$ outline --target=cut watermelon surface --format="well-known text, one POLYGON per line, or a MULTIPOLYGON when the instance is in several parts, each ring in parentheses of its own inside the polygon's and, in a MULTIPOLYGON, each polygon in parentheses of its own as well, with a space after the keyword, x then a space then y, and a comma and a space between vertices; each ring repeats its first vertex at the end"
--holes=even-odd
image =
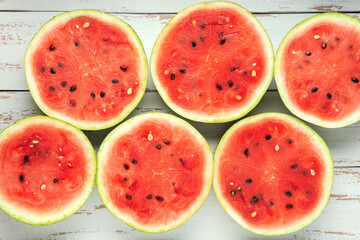
POLYGON ((45 225, 60 221, 76 212, 85 202, 92 190, 95 182, 96 162, 96 156, 90 142, 82 132, 71 125, 55 119, 43 116, 35 116, 18 121, 3 131, 0 136, 0 208, 8 214, 18 220, 33 225, 45 225))
POLYGON ((50 116, 64 120, 82 129, 93 130, 106 128, 115 125, 127 116, 139 102, 145 91, 148 74, 147 61, 141 42, 132 28, 124 22, 114 16, 93 10, 77 10, 62 14, 53 18, 42 27, 29 44, 25 56, 25 72, 29 88, 34 99, 43 112, 50 116))
POLYGON ((170 230, 179 226, 191 217, 206 199, 210 189, 213 169, 212 154, 207 142, 190 124, 172 115, 160 113, 150 113, 137 116, 127 121, 116 128, 106 137, 99 150, 98 155, 97 185, 100 196, 105 205, 115 216, 136 229, 146 232, 161 232, 170 230))
POLYGON ((258 234, 271 235, 286 234, 300 229, 306 226, 316 219, 324 209, 330 196, 333 179, 333 164, 330 152, 323 140, 310 128, 298 120, 285 114, 273 113, 266 113, 241 120, 229 129, 221 139, 215 153, 214 177, 213 182, 215 192, 222 206, 234 220, 247 229, 258 234))
POLYGON ((324 13, 310 18, 295 26, 286 36, 280 45, 276 56, 275 73, 275 78, 280 95, 286 105, 292 113, 305 120, 324 127, 333 128, 345 126, 360 120, 360 104, 357 102, 360 97, 360 20, 347 15, 339 13, 324 13))
POLYGON ((151 55, 151 75, 160 95, 172 110, 185 117, 196 121, 207 122, 224 122, 233 120, 243 116, 256 106, 271 82, 273 69, 273 49, 268 35, 256 18, 249 12, 240 6, 230 2, 205 2, 188 7, 177 14, 164 28, 157 39, 151 55))

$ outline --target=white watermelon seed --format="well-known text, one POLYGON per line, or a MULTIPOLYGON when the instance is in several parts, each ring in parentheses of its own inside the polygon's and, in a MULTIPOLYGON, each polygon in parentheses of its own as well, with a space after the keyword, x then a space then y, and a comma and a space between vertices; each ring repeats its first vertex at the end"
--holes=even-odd
POLYGON ((46 188, 46 184, 42 184, 41 186, 41 190, 44 190, 46 188))
POLYGON ((193 26, 195 27, 197 25, 197 21, 193 20, 192 23, 193 26))
POLYGON ((228 17, 225 18, 226 23, 229 23, 230 22, 230 18, 228 17))
POLYGON ((229 182, 229 185, 233 186, 235 184, 233 182, 229 182))
POLYGON ((86 21, 83 25, 83 28, 88 28, 90 24, 87 22, 86 21))
POLYGON ((35 140, 31 141, 35 144, 40 142, 38 140, 35 140))
POLYGON ((252 66, 256 66, 257 64, 258 63, 253 63, 252 66))
POLYGON ((182 88, 178 88, 178 92, 183 93, 184 92, 182 88))
POLYGON ((251 217, 255 217, 257 214, 257 212, 255 211, 251 213, 251 217))
POLYGON ((30 147, 30 148, 34 148, 35 146, 31 144, 30 147))
POLYGON ((129 96, 132 92, 132 88, 130 88, 127 90, 127 94, 129 94, 129 96))
POLYGON ((72 164, 70 163, 66 164, 71 168, 72 168, 72 164))
POLYGON ((241 100, 243 98, 239 95, 237 95, 234 97, 238 100, 241 100))
POLYGON ((296 50, 295 52, 293 49, 292 54, 296 54, 296 50))
POLYGON ((79 29, 79 26, 77 24, 76 27, 77 28, 79 29))
POLYGON ((167 75, 171 72, 169 71, 168 69, 164 71, 164 74, 167 75))
POLYGON ((314 35, 314 39, 317 39, 315 40, 320 39, 320 36, 318 35, 314 35))
POLYGON ((153 136, 150 132, 148 135, 148 140, 151 141, 153 140, 153 136))
POLYGON ((254 69, 252 72, 252 77, 255 77, 256 75, 256 71, 254 69))
POLYGON ((310 171, 312 176, 315 176, 315 172, 312 168, 310 171))

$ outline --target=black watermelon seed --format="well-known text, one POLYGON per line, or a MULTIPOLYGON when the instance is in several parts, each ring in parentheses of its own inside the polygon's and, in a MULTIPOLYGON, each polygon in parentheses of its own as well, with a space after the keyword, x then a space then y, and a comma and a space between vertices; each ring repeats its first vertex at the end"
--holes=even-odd
POLYGON ((201 29, 204 29, 206 27, 206 23, 202 23, 200 26, 201 29))
POLYGON ((252 179, 247 179, 246 178, 245 183, 250 183, 248 184, 252 183, 252 179))
POLYGON ((248 156, 249 152, 249 149, 247 147, 244 151, 244 155, 247 156, 248 156))
POLYGON ((54 44, 51 44, 49 48, 50 51, 54 51, 56 47, 54 44))
POLYGON ((46 68, 45 67, 41 67, 40 70, 41 72, 45 72, 46 68))
POLYGON ((58 65, 61 69, 62 68, 65 66, 64 63, 60 62, 59 61, 58 65))
POLYGON ((161 149, 161 145, 159 144, 157 144, 156 147, 159 151, 161 149))
POLYGON ((228 86, 231 88, 233 85, 233 83, 230 79, 228 82, 228 86))
POLYGON ((175 183, 173 181, 172 186, 175 186, 175 183))
POLYGON ((328 99, 332 99, 332 95, 329 93, 326 95, 328 99))
POLYGON ((156 198, 155 196, 156 200, 160 202, 164 200, 163 199, 161 196, 156 196, 156 198))
POLYGON ((353 49, 353 45, 350 45, 349 48, 350 50, 353 49))
POLYGON ((293 205, 292 204, 288 204, 287 203, 286 208, 289 209, 293 208, 293 205))
POLYGON ((23 161, 25 162, 23 163, 27 163, 29 160, 29 155, 27 155, 25 156, 23 161))
POLYGON ((357 83, 359 83, 359 79, 358 79, 354 77, 353 79, 352 77, 352 82, 357 83))
POLYGON ((224 45, 226 41, 225 37, 224 39, 223 37, 220 41, 220 45, 224 45))
POLYGON ((170 141, 165 139, 163 140, 164 144, 169 145, 170 145, 170 141))
POLYGON ((186 72, 186 70, 184 69, 179 69, 179 72, 183 74, 187 73, 186 72))
POLYGON ((336 37, 335 40, 338 41, 341 39, 338 37, 336 37))
POLYGON ((195 41, 192 41, 191 46, 194 48, 196 48, 197 45, 195 41))
POLYGON ((115 79, 112 79, 112 83, 116 84, 119 83, 119 80, 115 79))
POLYGON ((312 88, 311 91, 312 93, 316 93, 318 90, 318 88, 316 87, 314 88, 312 88))
POLYGON ((270 135, 266 135, 265 138, 267 140, 269 140, 273 137, 270 135))
POLYGON ((127 66, 123 65, 119 67, 121 68, 120 69, 123 71, 127 71, 127 66))
POLYGON ((170 76, 171 81, 172 80, 175 80, 175 74, 173 72, 170 76))
POLYGON ((100 94, 100 97, 103 98, 105 97, 105 92, 102 91, 100 94))
POLYGON ((243 73, 243 76, 247 76, 248 71, 247 73, 247 71, 243 71, 242 75, 243 73))
POLYGON ((79 47, 79 41, 75 41, 74 43, 75 47, 79 47))
POLYGON ((124 162, 123 167, 126 169, 124 170, 128 170, 129 169, 129 165, 125 163, 124 162))
POLYGON ((310 189, 309 188, 306 192, 307 196, 308 195, 312 193, 310 189))
POLYGON ((293 169, 296 169, 298 166, 298 164, 294 164, 290 167, 293 169))
POLYGON ((216 87, 218 90, 222 90, 222 86, 219 84, 217 84, 216 87))
POLYGON ((250 202, 252 203, 250 204, 255 204, 259 201, 257 197, 255 196, 253 196, 250 202))
POLYGON ((287 142, 288 144, 292 144, 294 142, 290 139, 288 139, 287 142))
POLYGON ((272 207, 274 204, 274 202, 272 201, 269 202, 269 207, 272 207))
POLYGON ((52 74, 56 74, 56 72, 55 68, 51 68, 50 71, 52 74))
POLYGON ((147 195, 146 199, 147 198, 148 199, 152 199, 152 195, 151 194, 147 195))
POLYGON ((124 179, 123 177, 123 182, 126 182, 127 180, 126 176, 124 179))
POLYGON ((61 83, 61 87, 63 88, 68 84, 66 83, 68 82, 64 81, 62 82, 61 83))
POLYGON ((56 178, 54 178, 53 181, 54 183, 58 183, 60 181, 56 178))
POLYGON ((72 86, 71 86, 69 90, 70 92, 74 92, 75 91, 77 87, 74 85, 72 86))
POLYGON ((46 151, 46 154, 49 155, 50 155, 50 152, 46 151))
POLYGON ((183 162, 182 158, 179 158, 178 162, 183 163, 183 162))
POLYGON ((55 89, 52 85, 51 87, 50 85, 49 90, 53 92, 54 90, 55 92, 55 89))
POLYGON ((235 68, 230 69, 230 72, 232 72, 236 70, 238 68, 233 67, 235 68))
POLYGON ((133 164, 137 164, 137 160, 135 159, 131 159, 131 163, 133 164))
POLYGON ((200 41, 204 42, 205 40, 206 39, 202 36, 199 37, 200 41))
POLYGON ((131 200, 132 198, 132 196, 128 194, 126 194, 126 198, 127 200, 131 200))
POLYGON ((24 180, 24 175, 22 173, 19 177, 20 182, 23 182, 24 180))
POLYGON ((76 102, 74 100, 70 100, 69 103, 70 105, 74 107, 75 105, 76 107, 76 102))
POLYGON ((325 42, 323 42, 321 46, 323 50, 324 49, 327 47, 327 43, 325 42))
POLYGON ((291 197, 292 197, 292 193, 289 191, 287 191, 285 192, 286 196, 291 197))
POLYGON ((95 93, 94 92, 90 92, 92 93, 90 94, 92 98, 95 98, 95 93))
POLYGON ((308 51, 304 53, 306 54, 304 55, 311 56, 311 52, 309 51, 308 51))
POLYGON ((236 190, 233 189, 233 191, 232 189, 230 193, 232 197, 233 196, 236 194, 236 190))

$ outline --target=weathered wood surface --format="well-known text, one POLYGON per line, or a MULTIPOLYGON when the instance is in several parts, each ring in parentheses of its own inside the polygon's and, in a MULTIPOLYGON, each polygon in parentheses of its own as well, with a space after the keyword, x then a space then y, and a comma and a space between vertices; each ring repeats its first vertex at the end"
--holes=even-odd
MULTIPOLYGON (((74 9, 86 9, 90 8, 108 12, 123 13, 176 13, 186 7, 196 3, 203 2, 200 0, 171 0, 167 1, 161 0, 139 0, 135 1, 129 0, 81 0, 77 1, 71 0, 38 0, 34 1, 18 0, 2 0, 0 3, 0 10, 25 11, 68 11, 74 9)), ((349 12, 360 11, 360 4, 358 0, 280 0, 276 1, 262 0, 233 0, 233 2, 241 5, 249 10, 249 11, 259 13, 272 13, 277 12, 284 13, 307 12, 317 12, 334 11, 349 12)))
MULTIPOLYGON (((0 211, 0 240, 17 239, 167 239, 299 239, 308 240, 312 239, 351 240, 360 239, 360 121, 347 127, 339 129, 326 129, 309 124, 327 143, 333 155, 335 168, 335 176, 332 194, 328 206, 320 217, 313 223, 301 231, 283 236, 267 237, 256 235, 242 228, 229 217, 221 207, 212 191, 203 206, 189 221, 175 230, 161 234, 145 234, 132 229, 113 216, 103 205, 95 189, 82 209, 66 220, 49 226, 35 227, 18 222, 0 211)), ((23 67, 23 57, 28 43, 40 27, 52 17, 64 11, 83 8, 96 9, 111 13, 129 23, 138 34, 143 43, 148 59, 156 38, 161 30, 174 14, 186 7, 200 1, 180 0, 165 1, 159 0, 136 0, 131 1, 117 0, 77 0, 46 0, 27 1, 23 0, 0 0, 0 131, 15 121, 28 116, 42 114, 28 93, 23 67)), ((267 30, 272 41, 275 51, 286 33, 297 23, 317 13, 328 11, 346 12, 360 19, 360 0, 280 0, 276 1, 262 0, 247 1, 243 0, 235 0, 240 4, 252 11, 267 30)), ((141 102, 128 118, 145 112, 160 111, 174 114, 163 102, 149 77, 148 89, 141 102)), ((259 104, 249 115, 266 112, 279 112, 290 113, 283 104, 276 90, 276 85, 272 83, 269 90, 259 104)), ((219 140, 223 134, 234 122, 219 124, 205 124, 190 121, 205 137, 214 151, 219 140)), ((96 150, 111 129, 86 133, 96 150)))
MULTIPOLYGON (((24 90, 28 89, 24 74, 24 64, 23 60, 26 48, 31 39, 44 23, 53 17, 61 13, 58 12, 43 12, 39 14, 38 12, 0 12, 0 80, 1 78, 0 90, 24 90)), ((149 62, 153 45, 158 35, 167 22, 175 15, 171 14, 116 14, 114 15, 130 24, 138 34, 143 44, 149 62)), ((282 39, 290 29, 298 23, 315 14, 256 14, 259 20, 267 31, 271 39, 275 52, 282 39)), ((149 77, 148 89, 155 90, 151 77, 149 77)), ((273 80, 269 89, 277 89, 273 80)), ((360 19, 360 13, 350 14, 360 19)))

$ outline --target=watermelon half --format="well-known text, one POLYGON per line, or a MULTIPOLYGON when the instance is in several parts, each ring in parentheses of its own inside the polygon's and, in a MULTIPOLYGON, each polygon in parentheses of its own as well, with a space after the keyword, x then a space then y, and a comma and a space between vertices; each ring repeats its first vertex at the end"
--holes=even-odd
POLYGON ((325 13, 313 16, 297 25, 285 36, 278 49, 275 62, 275 78, 278 90, 283 101, 287 107, 292 113, 305 120, 317 125, 329 128, 335 128, 345 126, 360 120, 360 106, 359 102, 360 94, 360 20, 345 14, 344 13, 325 13))
POLYGON ((196 129, 186 122, 172 115, 161 113, 149 113, 137 116, 123 123, 112 131, 105 139, 101 145, 98 153, 97 186, 100 197, 111 213, 135 229, 146 232, 164 232, 177 227, 189 219, 200 207, 205 200, 210 190, 213 170, 213 162, 212 153, 206 141, 196 129))
POLYGON ((245 228, 255 233, 266 235, 276 235, 289 233, 302 229, 316 219, 324 209, 330 196, 333 179, 333 164, 330 152, 323 140, 309 127, 300 121, 285 114, 273 113, 265 113, 243 119, 234 125, 224 134, 215 152, 213 185, 217 197, 222 206, 233 219, 245 228))
POLYGON ((91 10, 76 10, 59 15, 50 20, 39 30, 31 41, 26 51, 25 58, 25 73, 29 89, 35 101, 42 111, 48 115, 68 122, 82 129, 93 130, 108 128, 120 122, 134 109, 141 99, 145 91, 148 74, 147 62, 143 47, 137 35, 129 25, 114 16, 102 12, 91 10))
POLYGON ((45 225, 57 222, 70 216, 80 209, 91 193, 95 183, 96 163, 95 151, 87 138, 81 131, 69 124, 59 120, 43 116, 35 116, 20 120, 4 130, 0 135, 0 208, 12 217, 24 223, 35 225, 45 225))
POLYGON ((152 51, 151 60, 151 74, 157 90, 167 105, 177 113, 192 120, 204 122, 226 122, 242 117, 255 107, 268 88, 273 76, 273 48, 267 33, 257 19, 248 11, 234 2, 205 2, 191 6, 183 10, 170 20, 158 37, 152 51))

